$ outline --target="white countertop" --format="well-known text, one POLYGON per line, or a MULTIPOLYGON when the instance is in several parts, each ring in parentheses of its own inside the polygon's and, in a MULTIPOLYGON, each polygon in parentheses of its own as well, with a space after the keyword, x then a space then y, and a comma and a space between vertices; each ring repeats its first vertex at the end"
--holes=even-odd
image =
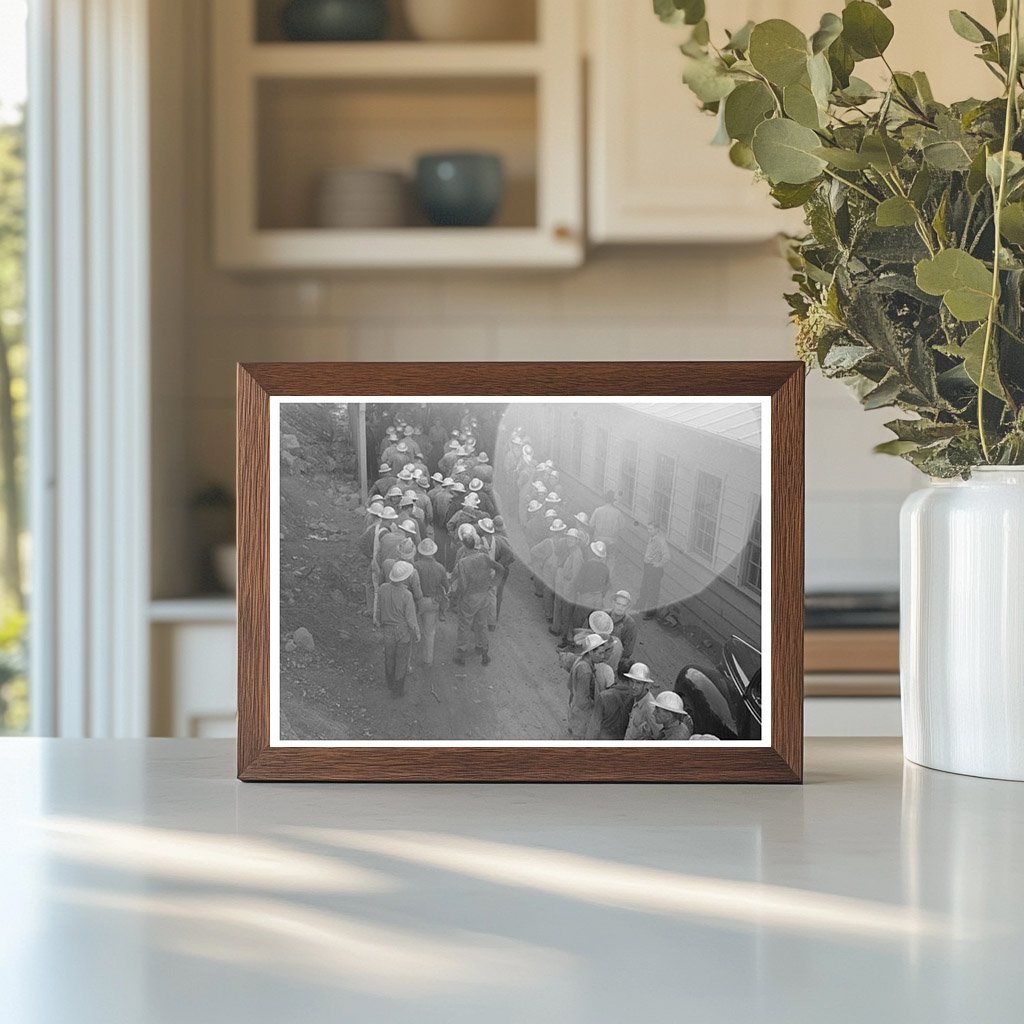
POLYGON ((234 782, 234 745, 223 741, 100 741, 0 740, 0 986, 5 1024, 163 1024, 167 1022, 500 1022, 707 1021, 764 1022, 996 1022, 1020 1020, 1020 961, 1024 935, 1024 785, 944 775, 903 763, 894 740, 810 740, 805 787, 646 786, 244 785, 234 782))

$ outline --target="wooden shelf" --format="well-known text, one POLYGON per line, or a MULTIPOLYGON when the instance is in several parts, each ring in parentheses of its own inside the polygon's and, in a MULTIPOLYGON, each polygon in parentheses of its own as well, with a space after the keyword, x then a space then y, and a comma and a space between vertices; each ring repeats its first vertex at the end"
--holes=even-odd
POLYGON ((359 268, 370 266, 405 268, 442 265, 449 267, 570 267, 579 264, 578 241, 569 236, 562 240, 545 238, 532 228, 493 228, 459 229, 408 228, 374 231, 355 231, 316 229, 258 231, 241 240, 237 249, 221 247, 221 265, 227 268, 248 269, 259 266, 286 269, 314 269, 318 267, 359 268))
POLYGON ((258 42, 254 0, 219 0, 211 6, 212 50, 213 241, 217 265, 230 270, 389 268, 578 267, 584 258, 581 31, 578 5, 564 0, 536 0, 537 30, 534 41, 443 44, 403 40, 359 43, 258 42), (419 211, 411 211, 408 228, 352 231, 317 228, 314 201, 321 174, 334 167, 366 167, 412 173, 417 155, 438 150, 478 150, 500 154, 506 170, 506 195, 492 228, 440 230, 418 225, 419 211))
POLYGON ((377 43, 267 43, 251 45, 242 60, 255 78, 402 78, 427 76, 431 78, 536 76, 542 72, 544 61, 544 52, 536 43, 489 43, 439 44, 415 42, 377 43))

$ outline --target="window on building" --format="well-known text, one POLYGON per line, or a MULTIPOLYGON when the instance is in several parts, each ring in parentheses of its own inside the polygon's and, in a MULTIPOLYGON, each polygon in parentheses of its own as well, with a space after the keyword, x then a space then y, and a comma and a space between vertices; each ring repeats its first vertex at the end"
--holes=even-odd
POLYGON ((608 454, 608 432, 605 428, 597 427, 595 431, 595 450, 593 472, 593 487, 600 492, 605 488, 607 458, 608 454))
POLYGON ((622 501, 628 508, 633 509, 635 500, 638 460, 638 441, 623 441, 620 471, 620 486, 622 494, 622 501))
POLYGON ((662 454, 657 454, 656 458, 651 500, 651 518, 667 535, 672 517, 672 504, 675 474, 675 460, 662 454))
POLYGON ((723 487, 721 478, 699 470, 694 501, 691 535, 691 549, 711 563, 714 559, 716 548, 723 487))
POLYGON ((581 476, 582 465, 584 434, 584 421, 578 418, 573 420, 572 433, 572 444, 570 470, 577 478, 581 476))
POLYGON ((761 542, 761 506, 758 500, 743 557, 741 579, 742 585, 760 594, 761 588, 762 547, 761 542))

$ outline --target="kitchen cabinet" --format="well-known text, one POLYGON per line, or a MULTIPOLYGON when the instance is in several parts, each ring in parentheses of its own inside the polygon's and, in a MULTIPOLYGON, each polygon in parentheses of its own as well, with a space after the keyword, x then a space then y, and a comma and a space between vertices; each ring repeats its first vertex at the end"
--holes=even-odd
MULTIPOLYGON (((717 127, 713 118, 701 113, 681 78, 684 62, 677 48, 690 29, 660 24, 647 0, 588 0, 588 153, 589 233, 592 243, 690 243, 758 240, 803 228, 800 211, 776 211, 767 194, 767 186, 730 163, 726 148, 709 145, 717 127)), ((894 67, 928 71, 937 97, 943 101, 995 94, 998 84, 973 56, 972 46, 953 33, 945 9, 925 0, 901 0, 886 11, 897 31, 888 56, 894 67)), ((707 8, 714 38, 721 38, 723 28, 737 29, 750 19, 786 18, 810 34, 817 26, 821 13, 844 6, 816 0, 709 0, 707 8)), ((960 6, 986 23, 993 21, 990 0, 969 0, 960 6)), ((877 82, 887 74, 880 61, 859 64, 857 74, 877 82)))
POLYGON ((562 0, 512 0, 535 13, 533 38, 483 42, 422 42, 403 34, 373 42, 291 42, 279 36, 276 0, 219 0, 211 6, 213 111, 212 115, 214 252, 218 267, 235 270, 424 267, 534 267, 578 265, 583 257, 582 65, 578 4, 562 0), (426 151, 481 150, 501 156, 506 176, 505 198, 494 224, 483 228, 430 227, 410 199, 404 226, 354 229, 319 226, 313 198, 325 173, 342 167, 400 172, 410 185, 417 157, 426 151))

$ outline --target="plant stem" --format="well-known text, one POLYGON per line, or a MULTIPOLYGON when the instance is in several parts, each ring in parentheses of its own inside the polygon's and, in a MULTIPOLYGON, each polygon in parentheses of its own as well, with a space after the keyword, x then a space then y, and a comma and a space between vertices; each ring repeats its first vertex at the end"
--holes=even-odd
POLYGON ((1006 196, 1007 167, 1016 116, 1016 96, 1020 54, 1019 26, 1020 0, 1010 0, 1009 20, 1010 50, 1010 71, 1008 75, 1005 119, 998 190, 995 197, 993 270, 989 312, 986 324, 978 387, 978 422, 981 445, 986 462, 991 463, 992 458, 984 421, 984 403, 986 375, 991 354, 994 330, 998 315, 1001 263, 1001 235, 1002 214, 1006 196))
POLYGON ((877 206, 880 200, 869 192, 857 184, 839 176, 826 167, 824 172, 827 176, 859 193, 868 199, 877 206))

